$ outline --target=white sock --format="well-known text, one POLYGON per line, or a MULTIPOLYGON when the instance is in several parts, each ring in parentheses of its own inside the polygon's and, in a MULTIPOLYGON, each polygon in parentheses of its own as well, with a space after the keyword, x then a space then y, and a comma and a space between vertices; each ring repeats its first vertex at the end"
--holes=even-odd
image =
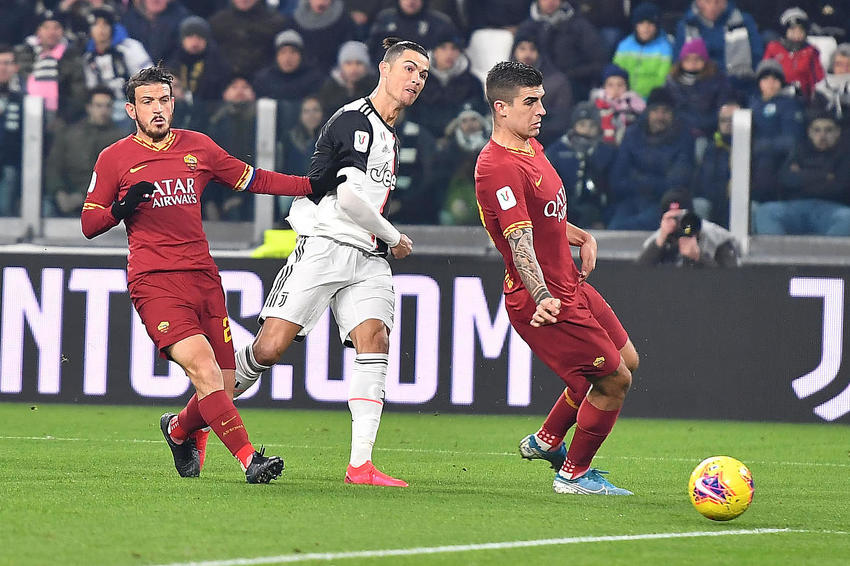
POLYGON ((535 434, 535 438, 538 445, 544 450, 548 451, 552 449, 553 445, 543 439, 549 436, 541 429, 535 434))
POLYGON ((388 354, 366 353, 356 355, 352 378, 349 390, 349 399, 348 403, 352 417, 352 432, 350 466, 359 467, 367 461, 371 460, 372 450, 378 431, 383 405, 384 392, 388 362, 388 354))
POLYGON ((258 363, 254 356, 251 343, 244 347, 237 350, 235 355, 236 361, 235 380, 234 399, 238 397, 253 385, 260 377, 264 371, 268 370, 272 366, 266 366, 258 363))

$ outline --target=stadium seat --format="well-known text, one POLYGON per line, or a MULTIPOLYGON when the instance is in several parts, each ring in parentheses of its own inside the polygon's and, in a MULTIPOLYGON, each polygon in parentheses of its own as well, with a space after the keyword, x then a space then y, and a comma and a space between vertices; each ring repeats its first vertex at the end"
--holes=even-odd
POLYGON ((837 42, 834 37, 825 35, 821 36, 815 36, 811 35, 807 37, 807 41, 818 49, 821 63, 825 72, 828 72, 830 60, 837 47, 837 42))
POLYGON ((509 59, 513 42, 513 32, 502 29, 479 29, 472 33, 466 52, 470 62, 470 72, 485 83, 487 73, 494 64, 509 59))

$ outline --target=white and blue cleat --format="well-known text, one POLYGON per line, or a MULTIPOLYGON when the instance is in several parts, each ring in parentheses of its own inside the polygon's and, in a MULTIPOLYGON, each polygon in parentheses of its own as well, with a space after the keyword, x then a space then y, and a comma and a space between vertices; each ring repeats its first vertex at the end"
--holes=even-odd
POLYGON ((549 462, 554 470, 560 470, 566 459, 566 447, 562 441, 557 449, 551 450, 546 450, 539 445, 534 434, 531 434, 522 439, 519 444, 519 451, 522 458, 527 459, 543 459, 549 462))
POLYGON ((564 494, 603 495, 633 495, 632 491, 617 487, 602 476, 609 472, 591 468, 582 476, 575 479, 568 479, 559 473, 556 474, 553 484, 553 489, 555 493, 564 494))

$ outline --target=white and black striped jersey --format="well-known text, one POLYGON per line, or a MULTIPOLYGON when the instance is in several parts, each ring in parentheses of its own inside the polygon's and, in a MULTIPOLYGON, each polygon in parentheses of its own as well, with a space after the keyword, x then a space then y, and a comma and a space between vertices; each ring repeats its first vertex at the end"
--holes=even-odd
MULTIPOLYGON (((394 129, 383 120, 368 98, 361 98, 343 106, 326 123, 321 130, 311 162, 309 176, 316 177, 330 165, 341 160, 345 167, 354 167, 365 174, 362 184, 354 188, 363 199, 382 214, 391 191, 395 188, 398 165, 398 143, 394 129)), ((357 224, 339 207, 337 196, 334 192, 326 195, 315 210, 315 220, 310 231, 311 235, 322 236, 372 252, 386 252, 386 245, 378 240, 368 231, 357 224)), ((300 214, 298 210, 290 211, 290 216, 300 214)))

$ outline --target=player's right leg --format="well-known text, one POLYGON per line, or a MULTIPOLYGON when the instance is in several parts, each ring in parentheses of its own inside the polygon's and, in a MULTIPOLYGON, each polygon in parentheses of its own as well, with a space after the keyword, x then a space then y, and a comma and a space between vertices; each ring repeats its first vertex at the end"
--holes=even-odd
POLYGON ((168 355, 185 370, 196 389, 200 414, 206 422, 239 462, 246 474, 246 480, 250 483, 266 483, 280 476, 284 466, 283 460, 278 457, 265 457, 262 451, 256 451, 250 442, 240 415, 233 404, 231 397, 225 390, 222 372, 217 363, 212 347, 205 336, 200 334, 184 338, 167 348, 168 355))
POLYGON ((236 366, 234 398, 236 398, 253 385, 263 373, 277 363, 283 354, 301 330, 302 326, 286 320, 269 316, 264 320, 259 332, 252 343, 241 348, 236 351, 236 366))
POLYGON ((566 458, 566 447, 563 440, 570 428, 575 424, 578 411, 580 405, 590 387, 590 383, 585 380, 581 387, 574 391, 569 386, 559 395, 542 426, 536 433, 528 435, 521 440, 519 446, 519 454, 526 459, 542 459, 548 461, 554 470, 560 470, 566 458))

